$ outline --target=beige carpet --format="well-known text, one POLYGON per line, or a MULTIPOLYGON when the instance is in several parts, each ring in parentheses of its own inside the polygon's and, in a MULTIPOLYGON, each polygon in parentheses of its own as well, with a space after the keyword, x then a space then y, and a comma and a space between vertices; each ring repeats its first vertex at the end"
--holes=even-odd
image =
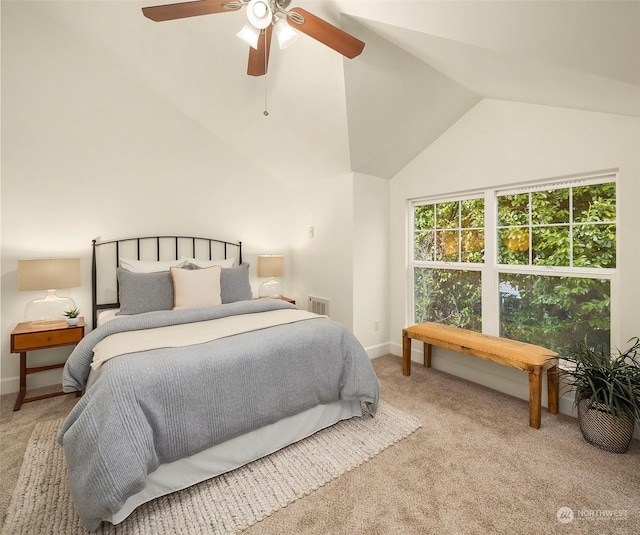
MULTIPOLYGON (((620 455, 603 452, 583 441, 576 419, 565 415, 550 415, 543 409, 541 430, 529 428, 527 402, 432 369, 414 365, 411 377, 402 377, 400 357, 389 355, 372 360, 381 385, 382 399, 401 410, 418 418, 424 426, 363 464, 242 531, 243 535, 426 535, 490 534, 531 535, 636 534, 640 533, 640 441, 634 440, 626 454, 620 455), (563 523, 558 520, 558 510, 564 522, 563 507, 569 507, 574 514, 572 522, 563 523)), ((15 486, 28 440, 36 423, 64 416, 77 401, 71 395, 23 405, 21 412, 12 412, 15 395, 0 396, 0 467, 0 523, 2 522, 15 486)), ((523 371, 522 392, 526 397, 527 381, 523 371)), ((502 373, 503 367, 495 364, 496 373, 502 373)))
MULTIPOLYGON (((335 478, 367 461, 388 447, 409 435, 422 425, 417 419, 381 401, 376 418, 367 415, 343 421, 262 459, 218 477, 143 505, 117 527, 105 522, 97 534, 137 534, 141 533, 193 535, 235 533, 259 521, 292 502, 316 490, 335 478)), ((27 445, 22 467, 2 535, 29 534, 86 534, 70 499, 63 451, 54 441, 63 419, 37 424, 27 445)))

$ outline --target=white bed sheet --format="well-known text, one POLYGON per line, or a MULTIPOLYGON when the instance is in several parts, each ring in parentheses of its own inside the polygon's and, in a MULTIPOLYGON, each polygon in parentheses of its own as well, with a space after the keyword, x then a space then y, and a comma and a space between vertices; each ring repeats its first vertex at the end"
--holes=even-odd
POLYGON ((360 401, 339 401, 330 404, 320 405, 298 414, 284 419, 175 462, 162 465, 148 476, 146 488, 130 497, 119 511, 102 519, 116 525, 124 520, 139 506, 154 499, 188 487, 237 468, 274 452, 284 447, 307 437, 342 420, 357 416, 362 416, 360 401))

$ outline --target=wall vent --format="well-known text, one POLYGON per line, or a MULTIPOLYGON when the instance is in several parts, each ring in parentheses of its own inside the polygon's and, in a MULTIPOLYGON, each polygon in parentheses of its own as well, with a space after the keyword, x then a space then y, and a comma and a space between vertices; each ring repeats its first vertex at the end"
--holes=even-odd
POLYGON ((329 301, 330 300, 312 296, 309 296, 308 310, 314 313, 321 315, 329 315, 329 301))

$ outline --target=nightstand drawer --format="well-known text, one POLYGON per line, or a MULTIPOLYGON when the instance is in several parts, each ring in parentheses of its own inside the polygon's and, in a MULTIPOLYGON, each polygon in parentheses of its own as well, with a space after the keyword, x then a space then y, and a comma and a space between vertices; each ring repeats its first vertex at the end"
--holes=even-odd
POLYGON ((78 343, 82 339, 84 332, 84 328, 68 328, 53 331, 35 332, 30 333, 14 334, 11 338, 11 351, 15 353, 24 351, 35 350, 78 343))

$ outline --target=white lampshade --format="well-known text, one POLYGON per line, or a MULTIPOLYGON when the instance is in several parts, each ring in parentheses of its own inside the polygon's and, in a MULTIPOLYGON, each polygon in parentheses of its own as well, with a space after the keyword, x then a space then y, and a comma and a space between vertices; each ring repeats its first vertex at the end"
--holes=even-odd
POLYGON ((259 297, 278 297, 283 295, 283 289, 280 281, 275 280, 276 277, 282 277, 284 270, 284 255, 258 255, 258 277, 269 277, 268 281, 262 283, 259 288, 259 297))
POLYGON ((266 0, 251 0, 247 7, 247 17, 249 21, 255 28, 264 29, 268 27, 273 22, 273 14, 269 2, 266 0))
POLYGON ((274 25, 274 29, 276 36, 278 40, 280 49, 284 49, 293 44, 297 40, 299 33, 291 27, 285 20, 279 19, 274 25))
POLYGON ((256 28, 247 22, 242 29, 236 35, 243 40, 249 44, 253 48, 257 50, 260 31, 256 28))
POLYGON ((18 291, 30 291, 47 290, 47 295, 43 298, 34 300, 27 304, 25 311, 25 320, 41 322, 59 321, 63 319, 65 311, 77 308, 72 298, 56 296, 56 289, 63 288, 68 288, 80 286, 80 258, 67 258, 63 259, 50 259, 18 260, 18 291))

